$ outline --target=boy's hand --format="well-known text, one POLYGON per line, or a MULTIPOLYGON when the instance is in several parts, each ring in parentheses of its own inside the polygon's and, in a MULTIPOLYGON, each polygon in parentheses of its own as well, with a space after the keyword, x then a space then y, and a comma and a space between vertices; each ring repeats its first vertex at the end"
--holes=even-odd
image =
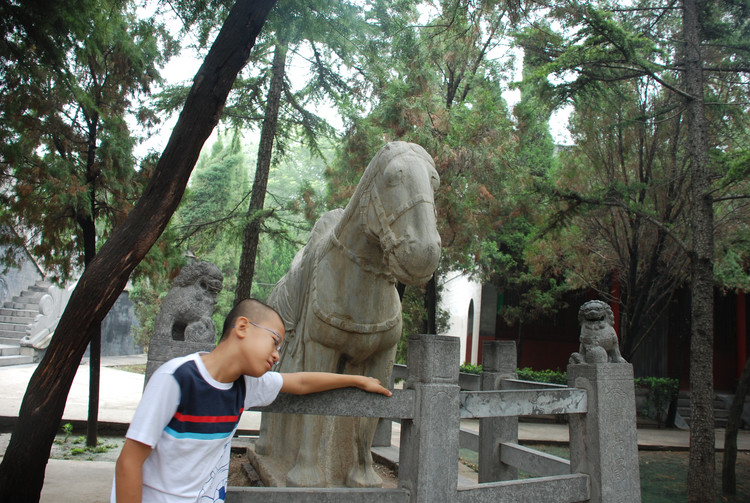
POLYGON ((392 396, 392 392, 386 388, 382 386, 380 381, 375 378, 367 376, 361 376, 363 383, 357 386, 363 390, 368 392, 377 393, 387 396, 392 396))

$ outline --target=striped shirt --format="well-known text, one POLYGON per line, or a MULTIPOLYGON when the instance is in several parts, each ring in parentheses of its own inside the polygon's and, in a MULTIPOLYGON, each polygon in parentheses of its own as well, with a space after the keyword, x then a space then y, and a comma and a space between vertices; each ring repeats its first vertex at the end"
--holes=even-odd
POLYGON ((206 502, 223 501, 225 497, 231 441, 242 413, 247 408, 269 404, 277 397, 282 384, 281 374, 268 372, 259 378, 245 376, 232 383, 224 383, 214 380, 205 368, 199 353, 174 359, 166 363, 152 375, 126 435, 126 437, 151 446, 153 450, 143 465, 143 502, 206 502))

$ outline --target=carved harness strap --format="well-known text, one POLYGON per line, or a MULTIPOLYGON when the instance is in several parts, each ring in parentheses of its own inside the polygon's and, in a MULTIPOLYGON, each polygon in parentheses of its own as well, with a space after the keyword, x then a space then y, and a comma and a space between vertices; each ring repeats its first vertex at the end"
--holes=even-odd
POLYGON ((395 315, 385 321, 378 323, 357 323, 348 318, 333 312, 323 310, 318 302, 317 283, 317 267, 315 267, 312 274, 311 293, 312 308, 315 315, 323 322, 335 328, 348 332, 368 334, 384 332, 396 326, 400 319, 400 313, 398 310, 395 315))
POLYGON ((380 227, 378 237, 383 250, 384 260, 389 256, 392 250, 406 240, 406 237, 397 238, 391 227, 392 224, 408 211, 419 204, 424 203, 434 206, 434 201, 425 194, 419 194, 395 209, 391 215, 387 215, 376 187, 373 185, 371 189, 361 198, 360 207, 360 224, 365 235, 372 235, 368 228, 368 211, 371 203, 374 207, 380 227))
MULTIPOLYGON (((426 194, 420 194, 401 205, 391 214, 387 215, 384 207, 374 184, 369 191, 360 198, 360 224, 364 235, 371 235, 367 227, 367 219, 369 204, 373 203, 380 227, 379 239, 383 252, 383 259, 386 264, 392 250, 407 238, 397 238, 390 226, 405 213, 419 204, 426 203, 434 206, 434 202, 426 194)), ((318 302, 317 285, 317 267, 313 267, 311 295, 313 312, 320 320, 333 327, 350 332, 367 334, 383 332, 395 327, 401 317, 399 312, 389 319, 379 323, 366 324, 358 323, 332 312, 324 311, 318 302)), ((395 283, 395 279, 391 273, 380 270, 365 261, 343 245, 333 231, 329 242, 342 251, 345 257, 366 272, 378 276, 384 276, 390 281, 395 283)))

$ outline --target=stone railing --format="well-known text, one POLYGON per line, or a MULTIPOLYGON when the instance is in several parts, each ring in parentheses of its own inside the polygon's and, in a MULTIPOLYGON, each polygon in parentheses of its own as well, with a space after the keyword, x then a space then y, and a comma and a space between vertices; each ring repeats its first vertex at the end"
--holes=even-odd
POLYGON ((62 314, 67 304, 75 285, 62 288, 53 285, 48 287, 47 291, 39 300, 38 306, 39 314, 37 314, 26 330, 27 335, 20 340, 21 346, 32 347, 36 349, 43 349, 47 348, 56 328, 62 314))
POLYGON ((265 503, 314 502, 463 502, 467 503, 497 501, 574 502, 640 502, 640 496, 632 369, 628 363, 569 365, 569 387, 549 386, 515 380, 515 344, 495 341, 485 343, 481 391, 460 391, 458 370, 459 342, 455 337, 419 335, 409 339, 408 375, 405 387, 388 398, 347 389, 306 396, 281 395, 272 405, 259 410, 282 413, 339 415, 396 419, 401 421, 398 489, 300 488, 230 488, 227 501, 231 503, 261 501, 265 503), (518 444, 518 415, 569 414, 570 460, 544 454, 518 444), (458 488, 458 463, 460 422, 462 418, 480 418, 478 484, 458 488), (523 480, 516 480, 519 469, 541 476, 523 480))

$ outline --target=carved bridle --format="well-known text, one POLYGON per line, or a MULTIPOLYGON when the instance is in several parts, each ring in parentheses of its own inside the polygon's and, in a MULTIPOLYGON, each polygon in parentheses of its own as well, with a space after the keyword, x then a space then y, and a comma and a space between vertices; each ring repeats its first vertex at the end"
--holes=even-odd
POLYGON ((390 256, 392 250, 399 246, 407 237, 397 237, 393 231, 391 226, 404 214, 419 204, 426 203, 434 207, 434 201, 425 194, 420 194, 403 203, 390 214, 387 214, 378 192, 377 187, 374 182, 369 190, 365 193, 361 199, 360 204, 360 224, 362 228, 363 234, 377 238, 381 244, 385 258, 390 256), (376 235, 373 235, 368 225, 369 208, 372 203, 377 217, 379 228, 376 235))

